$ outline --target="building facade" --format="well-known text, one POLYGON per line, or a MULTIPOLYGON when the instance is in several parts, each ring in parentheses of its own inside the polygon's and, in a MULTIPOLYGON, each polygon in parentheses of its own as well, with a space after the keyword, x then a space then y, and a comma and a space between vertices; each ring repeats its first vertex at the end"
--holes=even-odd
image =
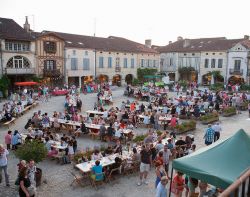
POLYGON ((36 39, 36 57, 37 75, 43 79, 45 83, 52 87, 60 86, 65 80, 64 75, 65 77, 64 60, 65 62, 64 49, 64 40, 56 34, 55 34, 51 32, 44 32, 40 33, 33 33, 33 34, 36 39))
MULTIPOLYGON (((233 75, 232 68, 232 56, 237 57, 237 56, 241 57, 243 55, 245 63, 242 67, 247 68, 246 64, 248 60, 247 57, 247 50, 248 49, 244 48, 244 55, 237 51, 233 53, 233 49, 232 47, 243 41, 245 42, 249 42, 249 37, 246 36, 242 39, 227 39, 224 37, 212 38, 190 39, 183 39, 182 37, 178 37, 178 39, 175 43, 170 42, 168 46, 160 47, 157 49, 160 53, 161 63, 161 71, 166 73, 172 81, 174 78, 176 82, 181 79, 194 81, 198 81, 198 83, 205 85, 211 83, 211 73, 214 72, 220 73, 221 77, 217 79, 219 83, 220 82, 228 82, 230 73, 230 68, 233 75), (188 76, 184 77, 186 73, 181 73, 182 68, 191 68, 192 71, 188 73, 188 76)), ((246 77, 247 70, 241 69, 237 72, 246 77)), ((239 63, 241 61, 236 61, 238 65, 239 63)), ((185 72, 188 69, 184 69, 185 72)))
MULTIPOLYGON (((29 26, 23 26, 28 29, 24 29, 20 26, 12 19, 0 18, 0 75, 7 75, 10 80, 11 84, 10 88, 14 88, 14 83, 17 82, 31 80, 34 75, 35 77, 36 71, 35 47, 35 40, 31 35, 29 31, 29 26)), ((26 19, 26 23, 28 23, 27 18, 26 19)))
POLYGON ((249 68, 250 48, 250 42, 249 40, 245 40, 241 42, 232 47, 228 52, 228 67, 226 77, 228 81, 237 80, 240 82, 243 81, 248 83, 249 85, 249 68))

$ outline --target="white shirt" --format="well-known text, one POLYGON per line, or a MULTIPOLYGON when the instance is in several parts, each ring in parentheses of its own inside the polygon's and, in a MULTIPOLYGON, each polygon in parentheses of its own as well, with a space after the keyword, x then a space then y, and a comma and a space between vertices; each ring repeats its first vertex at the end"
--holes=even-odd
POLYGON ((121 136, 121 132, 119 128, 117 131, 116 129, 115 136, 116 137, 120 138, 121 136))
POLYGON ((3 153, 0 153, 0 166, 7 166, 8 160, 7 161, 7 156, 9 153, 7 149, 6 150, 5 148, 3 153))
POLYGON ((221 126, 216 124, 212 126, 212 129, 216 132, 221 132, 222 130, 221 126))

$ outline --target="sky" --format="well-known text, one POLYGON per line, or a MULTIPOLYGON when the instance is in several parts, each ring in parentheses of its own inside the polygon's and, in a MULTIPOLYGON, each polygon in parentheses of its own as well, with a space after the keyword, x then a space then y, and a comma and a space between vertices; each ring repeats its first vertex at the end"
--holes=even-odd
POLYGON ((25 20, 25 16, 29 16, 29 21, 33 30, 38 31, 46 30, 92 36, 94 33, 99 37, 118 36, 126 38, 137 42, 144 43, 145 39, 151 39, 153 45, 166 45, 171 41, 176 41, 178 36, 185 38, 221 37, 234 38, 241 38, 245 35, 250 35, 249 12, 250 0, 66 0, 0 0, 0 17, 13 19, 22 26, 25 20))

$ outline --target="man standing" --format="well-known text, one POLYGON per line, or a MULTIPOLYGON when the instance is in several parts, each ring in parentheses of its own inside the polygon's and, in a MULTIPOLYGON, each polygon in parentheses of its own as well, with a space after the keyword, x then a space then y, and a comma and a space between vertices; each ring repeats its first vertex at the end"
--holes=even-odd
POLYGON ((215 143, 218 139, 219 141, 220 135, 220 131, 221 133, 222 129, 218 121, 216 124, 212 126, 212 130, 213 129, 215 133, 214 134, 214 141, 215 143))
POLYGON ((103 123, 100 128, 100 140, 103 141, 105 140, 106 130, 105 123, 103 123))
POLYGON ((167 197, 167 192, 166 185, 168 182, 168 178, 165 176, 164 175, 161 179, 161 181, 157 186, 156 193, 156 197, 167 197))
POLYGON ((214 139, 214 133, 215 133, 213 129, 211 128, 211 124, 209 124, 205 134, 204 137, 206 146, 207 145, 209 145, 213 143, 214 139))
POLYGON ((170 158, 172 155, 171 151, 168 149, 168 145, 164 145, 163 154, 163 163, 168 179, 169 177, 168 173, 169 169, 169 166, 170 158))
POLYGON ((10 186, 9 181, 9 176, 7 172, 7 162, 8 164, 7 156, 9 153, 7 149, 6 150, 2 144, 0 144, 0 184, 2 181, 2 170, 4 171, 5 177, 6 186, 8 187, 10 186))
POLYGON ((150 165, 152 164, 152 155, 151 151, 149 147, 149 144, 147 144, 142 146, 141 155, 140 173, 140 180, 137 185, 140 186, 142 183, 143 181, 147 186, 148 182, 146 181, 148 173, 150 169, 150 165), (143 180, 144 177, 144 182, 143 180))

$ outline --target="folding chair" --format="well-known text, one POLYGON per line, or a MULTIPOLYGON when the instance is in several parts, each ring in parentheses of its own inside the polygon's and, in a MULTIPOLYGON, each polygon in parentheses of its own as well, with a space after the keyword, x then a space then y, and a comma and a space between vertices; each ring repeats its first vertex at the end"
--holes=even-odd
POLYGON ((105 179, 105 173, 103 172, 101 173, 99 173, 95 174, 95 177, 98 176, 103 176, 102 179, 98 180, 96 180, 96 177, 95 179, 92 177, 90 177, 91 184, 94 188, 95 186, 96 191, 97 189, 97 185, 100 185, 104 183, 105 179))
POLYGON ((74 179, 70 185, 70 186, 74 186, 72 185, 76 182, 78 185, 83 186, 82 183, 83 177, 75 174, 76 173, 72 172, 71 173, 74 178, 74 179))
POLYGON ((114 178, 114 176, 113 176, 115 172, 118 172, 120 175, 121 171, 121 166, 118 167, 113 169, 112 169, 107 178, 110 183, 112 178, 113 180, 114 178))

